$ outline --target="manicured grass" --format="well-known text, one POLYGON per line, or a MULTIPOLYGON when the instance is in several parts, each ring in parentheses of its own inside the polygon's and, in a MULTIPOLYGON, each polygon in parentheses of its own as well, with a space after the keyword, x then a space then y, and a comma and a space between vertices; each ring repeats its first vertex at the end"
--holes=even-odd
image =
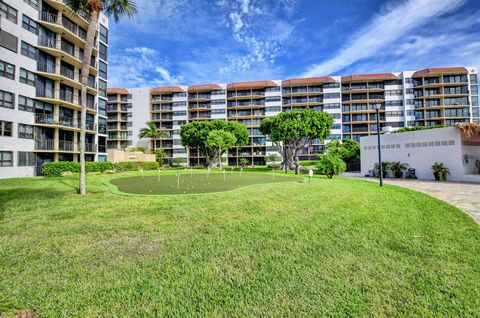
POLYGON ((242 187, 259 184, 285 182, 302 181, 301 177, 284 176, 282 172, 277 172, 268 174, 264 173, 239 172, 213 173, 195 173, 187 173, 179 174, 179 177, 170 173, 163 176, 161 172, 154 176, 141 176, 117 178, 109 181, 116 187, 119 192, 134 194, 189 194, 206 193, 227 191, 242 187))
MULTIPOLYGON (((103 183, 113 175, 88 177, 88 196, 80 197, 75 194, 76 179, 70 178, 0 180, 0 311, 12 313, 17 309, 30 309, 44 317, 241 317, 396 316, 412 317, 441 316, 462 317, 479 315, 480 305, 480 228, 468 216, 451 206, 422 194, 391 186, 381 189, 374 183, 358 180, 313 178, 312 182, 260 184, 227 192, 187 196, 137 196, 115 195, 103 183)), ((124 172, 125 177, 136 175, 124 172)))

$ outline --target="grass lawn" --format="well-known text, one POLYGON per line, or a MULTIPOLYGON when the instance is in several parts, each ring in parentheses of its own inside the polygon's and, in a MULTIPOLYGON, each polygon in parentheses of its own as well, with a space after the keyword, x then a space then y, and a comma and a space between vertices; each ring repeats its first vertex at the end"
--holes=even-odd
MULTIPOLYGON (((359 180, 313 178, 312 182, 297 182, 262 184, 227 192, 184 196, 130 196, 113 194, 103 183, 113 175, 87 177, 89 195, 82 197, 75 195, 76 178, 0 180, 0 311, 12 315, 16 309, 30 309, 44 317, 286 317, 323 316, 476 316, 480 311, 480 228, 465 214, 453 207, 420 193, 392 186, 379 189, 375 183, 359 180)), ((124 173, 119 176, 132 177, 134 173, 124 173)))
POLYGON ((163 176, 161 172, 154 176, 140 176, 117 178, 110 180, 109 183, 114 185, 114 189, 122 193, 139 194, 191 194, 217 192, 227 191, 247 186, 258 184, 285 182, 300 182, 304 179, 300 177, 286 176, 282 172, 278 172, 268 174, 264 173, 241 172, 211 173, 209 174, 190 171, 192 172, 182 173, 178 177, 170 172, 163 176))

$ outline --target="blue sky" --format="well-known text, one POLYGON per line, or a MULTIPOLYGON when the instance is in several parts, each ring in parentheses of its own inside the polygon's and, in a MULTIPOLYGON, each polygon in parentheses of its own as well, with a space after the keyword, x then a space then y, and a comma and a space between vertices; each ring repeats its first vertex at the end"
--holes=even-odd
POLYGON ((109 87, 150 87, 166 85, 184 85, 204 83, 222 83, 266 79, 284 79, 293 77, 334 75, 409 70, 442 66, 478 66, 480 59, 480 0, 470 0, 270 0, 136 0, 139 11, 136 17, 110 26, 109 87))

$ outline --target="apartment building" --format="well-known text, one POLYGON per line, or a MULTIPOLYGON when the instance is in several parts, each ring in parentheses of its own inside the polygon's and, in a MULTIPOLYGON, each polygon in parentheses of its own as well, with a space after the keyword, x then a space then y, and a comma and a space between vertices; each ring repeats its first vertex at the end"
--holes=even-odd
MULTIPOLYGON (((240 158, 246 158, 251 165, 264 165, 266 156, 278 153, 270 140, 260 132, 259 125, 264 118, 274 116, 281 112, 307 108, 327 112, 334 120, 333 127, 327 141, 345 138, 358 140, 363 136, 368 136, 377 133, 376 110, 379 109, 381 133, 409 126, 448 125, 457 122, 480 122, 478 99, 478 88, 477 69, 468 67, 447 67, 392 73, 370 74, 355 74, 341 77, 335 76, 242 82, 226 84, 203 84, 188 86, 170 86, 153 88, 127 89, 109 89, 109 99, 116 100, 123 98, 128 105, 129 99, 135 100, 129 120, 138 123, 133 125, 127 144, 112 140, 108 145, 117 148, 147 146, 151 141, 138 138, 138 133, 147 121, 153 120, 164 135, 157 143, 157 147, 165 148, 167 154, 166 161, 170 162, 174 158, 181 158, 186 163, 199 166, 205 163, 205 157, 197 150, 189 150, 182 147, 179 134, 181 125, 187 122, 218 119, 236 121, 246 124, 250 136, 249 143, 244 147, 231 150, 225 159, 229 165, 238 165, 240 158)), ((325 144, 316 139, 312 144, 299 155, 302 160, 315 159, 316 154, 324 150, 325 144)))
MULTIPOLYGON (((81 68, 88 24, 87 20, 75 13, 60 0, 0 0, 0 178, 41 175, 41 167, 44 162, 57 161, 77 161, 79 156, 81 68)), ((86 161, 106 161, 106 105, 108 42, 108 19, 102 15, 99 20, 98 33, 91 63, 88 87, 86 137, 86 161)))

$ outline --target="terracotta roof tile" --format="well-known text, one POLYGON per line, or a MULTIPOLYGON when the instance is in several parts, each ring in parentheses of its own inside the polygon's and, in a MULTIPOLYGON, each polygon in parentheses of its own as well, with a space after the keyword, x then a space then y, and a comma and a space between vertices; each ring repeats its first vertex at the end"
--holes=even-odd
POLYGON ((218 84, 198 84, 200 85, 195 85, 189 86, 188 91, 189 92, 194 92, 207 91, 218 90, 223 88, 218 84))
POLYGON ((460 74, 458 73, 464 74, 469 73, 467 69, 463 67, 448 67, 444 68, 429 68, 415 72, 412 76, 413 77, 419 77, 428 74, 432 74, 451 73, 455 73, 460 74))
POLYGON ((276 86, 275 82, 274 82, 270 80, 265 80, 263 81, 257 81, 241 82, 231 83, 227 85, 227 90, 243 89, 258 88, 262 88, 276 86))
POLYGON ((303 85, 323 84, 328 83, 334 83, 336 82, 334 78, 330 77, 326 76, 328 77, 321 77, 301 78, 297 78, 289 79, 282 81, 282 86, 303 85))
POLYGON ((182 92, 184 91, 181 87, 177 86, 162 86, 164 87, 160 87, 152 88, 150 91, 151 94, 162 93, 167 93, 182 92))
POLYGON ((129 94, 129 91, 125 89, 121 88, 107 88, 107 94, 123 94, 121 95, 126 94, 124 95, 129 94))
POLYGON ((392 73, 381 73, 379 74, 358 74, 342 77, 342 82, 362 81, 363 80, 394 80, 399 78, 394 74, 392 73))

